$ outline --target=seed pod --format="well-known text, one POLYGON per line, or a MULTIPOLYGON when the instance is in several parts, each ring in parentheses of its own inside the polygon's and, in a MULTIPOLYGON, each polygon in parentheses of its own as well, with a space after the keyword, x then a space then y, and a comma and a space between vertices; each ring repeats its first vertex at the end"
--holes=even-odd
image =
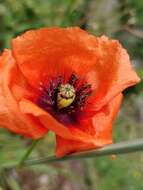
POLYGON ((66 85, 60 85, 58 90, 57 99, 57 105, 59 109, 61 109, 67 107, 72 104, 75 98, 75 90, 73 86, 69 84, 64 84, 66 85))

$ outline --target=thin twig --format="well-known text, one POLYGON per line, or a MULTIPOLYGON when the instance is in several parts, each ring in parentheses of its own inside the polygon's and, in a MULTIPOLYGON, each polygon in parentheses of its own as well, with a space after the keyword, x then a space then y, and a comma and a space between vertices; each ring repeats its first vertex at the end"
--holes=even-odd
MULTIPOLYGON (((40 164, 49 164, 54 162, 58 162, 70 160, 84 159, 89 158, 94 158, 102 156, 117 154, 122 154, 131 153, 139 151, 143 151, 143 138, 142 138, 140 139, 139 139, 123 142, 118 143, 110 145, 107 146, 102 148, 90 151, 83 152, 79 153, 72 154, 68 156, 61 158, 57 158, 54 156, 50 156, 42 158, 40 158, 30 159, 23 162, 23 166, 30 166, 40 164)), ((13 163, 5 166, 6 168, 10 168, 17 167, 17 163, 13 163)))
POLYGON ((128 27, 124 27, 123 29, 128 32, 135 36, 136 37, 143 39, 143 31, 141 30, 128 27))

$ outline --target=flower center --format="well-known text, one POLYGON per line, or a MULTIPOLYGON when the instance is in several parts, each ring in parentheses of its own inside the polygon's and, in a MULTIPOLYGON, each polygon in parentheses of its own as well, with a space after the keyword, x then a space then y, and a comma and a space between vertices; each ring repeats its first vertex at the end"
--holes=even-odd
POLYGON ((73 86, 67 83, 67 84, 64 85, 62 84, 59 86, 57 96, 57 105, 59 109, 61 109, 67 107, 71 105, 75 99, 76 93, 75 95, 75 90, 73 86))
POLYGON ((36 102, 39 106, 51 114, 55 117, 60 121, 67 124, 77 120, 79 115, 85 109, 83 109, 86 103, 88 98, 91 94, 92 93, 91 86, 91 85, 87 83, 82 80, 78 79, 76 75, 72 74, 68 80, 64 82, 64 78, 61 76, 57 76, 56 78, 49 80, 48 85, 40 83, 39 89, 41 93, 40 93, 36 102))

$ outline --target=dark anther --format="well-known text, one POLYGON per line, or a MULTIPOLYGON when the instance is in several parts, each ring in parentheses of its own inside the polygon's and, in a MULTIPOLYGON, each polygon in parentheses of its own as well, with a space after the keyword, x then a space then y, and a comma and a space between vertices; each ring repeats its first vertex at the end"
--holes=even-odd
POLYGON ((74 74, 72 74, 70 78, 68 83, 73 86, 75 86, 78 80, 77 76, 74 74))
POLYGON ((58 76, 57 81, 58 85, 62 84, 63 78, 62 76, 58 76))
POLYGON ((85 86, 84 84, 82 88, 81 88, 83 91, 89 89, 91 89, 91 84, 85 84, 85 86))
POLYGON ((89 84, 84 84, 79 90, 77 93, 79 95, 85 92, 86 91, 91 91, 91 85, 89 84))

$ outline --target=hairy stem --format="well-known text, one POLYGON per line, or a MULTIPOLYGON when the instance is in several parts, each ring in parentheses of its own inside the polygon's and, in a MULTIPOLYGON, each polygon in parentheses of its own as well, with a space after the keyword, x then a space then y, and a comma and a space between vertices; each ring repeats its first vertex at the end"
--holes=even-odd
POLYGON ((39 141, 39 138, 38 140, 34 140, 24 155, 18 164, 18 168, 21 168, 24 164, 34 149, 39 141))

